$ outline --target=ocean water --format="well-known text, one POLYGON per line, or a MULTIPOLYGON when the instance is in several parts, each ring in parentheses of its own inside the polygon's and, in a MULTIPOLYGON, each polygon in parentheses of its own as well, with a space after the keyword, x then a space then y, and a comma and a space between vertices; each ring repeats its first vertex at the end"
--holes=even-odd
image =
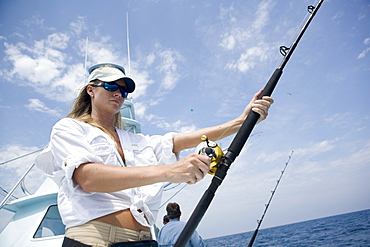
MULTIPOLYGON (((297 247, 310 246, 332 246, 338 247, 347 246, 370 247, 370 209, 362 211, 328 217, 271 228, 259 230, 252 247, 280 246, 284 247, 291 246, 297 247)), ((254 231, 249 232, 209 239, 204 240, 208 247, 219 246, 221 247, 226 246, 231 247, 248 246, 249 242, 254 231)))

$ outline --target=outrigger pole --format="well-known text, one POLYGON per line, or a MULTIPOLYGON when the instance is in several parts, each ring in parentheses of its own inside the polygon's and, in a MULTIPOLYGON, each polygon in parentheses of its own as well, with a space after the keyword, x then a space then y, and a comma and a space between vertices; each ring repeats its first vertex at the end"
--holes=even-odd
POLYGON ((267 204, 265 204, 265 209, 260 219, 261 220, 257 220, 257 227, 254 232, 250 241, 248 245, 248 247, 252 247, 252 246, 257 235, 260 227, 268 209, 273 197, 274 196, 278 186, 284 173, 289 162, 292 156, 294 151, 292 151, 290 156, 289 156, 288 160, 285 164, 284 168, 281 172, 279 179, 278 179, 274 189, 275 190, 271 191, 271 195, 267 204))
MULTIPOLYGON (((216 191, 221 184, 225 177, 229 168, 241 151, 256 124, 258 119, 260 116, 258 113, 251 111, 243 123, 233 140, 226 153, 223 157, 215 174, 208 188, 204 193, 197 205, 188 221, 174 246, 177 247, 185 247, 203 217, 215 195, 216 191)), ((308 6, 308 12, 311 14, 304 25, 295 41, 290 48, 284 46, 280 47, 280 52, 284 57, 280 65, 274 72, 265 86, 261 95, 259 98, 260 99, 264 96, 271 96, 271 95, 281 76, 284 68, 290 58, 296 47, 313 18, 319 9, 324 0, 320 0, 316 7, 312 6, 313 5, 308 6)))

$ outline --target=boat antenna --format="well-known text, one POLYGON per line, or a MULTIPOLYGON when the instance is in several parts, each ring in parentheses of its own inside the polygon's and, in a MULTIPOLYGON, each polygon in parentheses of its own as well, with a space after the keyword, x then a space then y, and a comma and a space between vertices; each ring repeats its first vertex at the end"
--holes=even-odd
POLYGON ((131 69, 130 60, 130 51, 129 36, 129 23, 128 12, 126 12, 126 23, 127 39, 127 48, 128 56, 127 54, 128 64, 128 71, 127 76, 131 75, 130 74, 130 67, 131 69))
POLYGON ((85 54, 84 69, 84 82, 88 81, 87 80, 87 68, 88 52, 88 37, 86 37, 85 50, 85 54))
MULTIPOLYGON (((201 198, 175 244, 174 247, 185 247, 203 217, 215 195, 216 191, 223 181, 227 174, 227 172, 231 165, 240 153, 258 120, 260 116, 258 113, 251 111, 248 115, 244 122, 232 141, 226 153, 222 158, 218 166, 216 173, 213 178, 210 185, 201 198)), ((324 0, 320 0, 316 7, 312 6, 308 6, 308 11, 310 15, 294 42, 290 48, 284 47, 280 47, 280 52, 284 57, 282 62, 278 68, 274 72, 265 86, 262 93, 259 97, 260 100, 264 96, 270 96, 275 88, 283 72, 284 68, 295 49, 298 43, 315 15, 319 9, 324 0)))
POLYGON ((294 152, 293 149, 291 153, 291 154, 285 164, 284 168, 281 172, 279 179, 278 179, 274 189, 275 190, 271 191, 271 195, 267 204, 265 204, 265 209, 260 219, 261 220, 257 220, 257 227, 254 232, 252 237, 248 245, 248 247, 252 247, 253 244, 258 232, 265 215, 268 209, 273 197, 274 196, 278 186, 284 173, 289 162, 294 152))

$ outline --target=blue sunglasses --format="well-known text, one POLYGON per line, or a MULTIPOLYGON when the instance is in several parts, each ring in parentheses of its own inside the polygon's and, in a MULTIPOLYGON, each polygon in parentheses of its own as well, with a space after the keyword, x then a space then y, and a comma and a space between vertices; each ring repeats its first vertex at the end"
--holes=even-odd
POLYGON ((119 89, 120 89, 121 94, 123 98, 127 98, 128 94, 129 93, 125 91, 128 90, 123 86, 121 86, 117 84, 114 82, 99 82, 101 83, 94 84, 91 86, 96 87, 101 86, 108 91, 114 92, 115 91, 119 89))

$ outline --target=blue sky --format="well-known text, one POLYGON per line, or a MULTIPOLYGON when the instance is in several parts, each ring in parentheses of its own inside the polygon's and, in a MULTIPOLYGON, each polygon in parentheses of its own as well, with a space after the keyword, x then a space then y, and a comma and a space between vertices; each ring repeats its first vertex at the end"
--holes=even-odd
MULTIPOLYGON (((137 89, 131 96, 144 134, 161 134, 171 131, 185 132, 225 122, 238 116, 256 91, 262 88, 283 59, 278 50, 281 45, 290 46, 301 27, 308 5, 315 5, 316 1, 273 0, 233 1, 206 0, 202 1, 138 1, 134 0, 122 1, 51 1, 1 0, 0 5, 0 119, 0 163, 40 149, 47 144, 52 126, 69 112, 73 100, 84 81, 84 66, 87 36, 88 40, 88 55, 87 66, 102 62, 114 62, 123 65, 137 84, 137 89), (130 64, 128 69, 126 12, 129 16, 130 64)), ((341 1, 325 0, 286 67, 273 95, 275 102, 266 121, 258 125, 234 164, 198 228, 200 235, 207 238, 254 230, 272 190, 292 150, 294 154, 263 222, 262 228, 275 226, 370 208, 370 163, 369 98, 370 58, 370 3, 366 0, 341 1)), ((188 218, 210 182, 211 175, 198 184, 188 186, 172 199, 182 206, 184 221, 188 218)), ((34 160, 35 154, 0 166, 0 186, 8 190, 34 160)), ((30 189, 40 180, 40 174, 34 173, 28 181, 30 189)), ((226 149, 233 138, 225 138, 218 143, 226 149)), ((161 226, 161 216, 166 213, 161 209, 157 224, 161 226)), ((176 191, 167 191, 164 200, 176 191)), ((183 156, 194 151, 189 149, 183 156)))

